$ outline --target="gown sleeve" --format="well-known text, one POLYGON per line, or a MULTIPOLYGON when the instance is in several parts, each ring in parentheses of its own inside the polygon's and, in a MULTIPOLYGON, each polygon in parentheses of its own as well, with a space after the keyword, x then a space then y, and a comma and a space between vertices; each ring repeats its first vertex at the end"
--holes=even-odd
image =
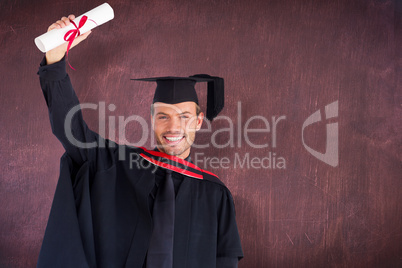
POLYGON ((217 262, 216 268, 232 268, 237 267, 238 262, 243 256, 240 239, 236 222, 235 215, 235 209, 233 199, 228 189, 224 188, 222 196, 219 212, 218 210, 218 227, 217 262))
POLYGON ((89 189, 88 183, 89 177, 88 163, 83 164, 78 170, 74 165, 71 158, 66 153, 61 157, 60 176, 56 189, 49 218, 37 263, 37 268, 46 268, 57 267, 61 268, 76 267, 83 268, 96 267, 95 252, 92 225, 89 189), (80 184, 77 188, 81 189, 78 196, 71 182, 73 178, 80 184))
MULTIPOLYGON (((68 75, 66 72, 66 67, 65 58, 55 64, 46 65, 46 59, 44 58, 40 65, 38 73, 42 90, 48 107, 49 117, 53 134, 59 139, 69 156, 80 166, 89 159, 95 159, 98 150, 105 142, 104 138, 100 138, 98 134, 89 129, 83 118, 79 101, 75 93, 68 75)), ((111 165, 110 163, 100 163, 107 167, 111 165)), ((94 110, 96 104, 91 104, 94 110)))

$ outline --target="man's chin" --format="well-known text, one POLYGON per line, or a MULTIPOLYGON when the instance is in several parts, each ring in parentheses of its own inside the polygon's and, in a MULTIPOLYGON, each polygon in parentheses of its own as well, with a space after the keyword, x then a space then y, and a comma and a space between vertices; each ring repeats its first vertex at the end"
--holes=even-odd
POLYGON ((163 147, 159 148, 158 149, 163 152, 167 154, 172 156, 181 157, 186 151, 186 149, 180 148, 175 148, 171 146, 165 145, 163 147))
POLYGON ((167 154, 170 155, 177 156, 175 155, 180 154, 180 150, 179 150, 176 148, 172 148, 172 146, 166 145, 161 145, 163 146, 159 146, 158 149, 162 152, 167 154))

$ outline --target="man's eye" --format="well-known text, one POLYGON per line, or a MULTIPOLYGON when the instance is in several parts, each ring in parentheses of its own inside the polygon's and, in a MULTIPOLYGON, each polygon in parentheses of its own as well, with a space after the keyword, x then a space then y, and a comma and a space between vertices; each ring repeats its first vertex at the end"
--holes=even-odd
POLYGON ((186 115, 181 115, 180 118, 183 119, 188 119, 190 117, 186 115))
POLYGON ((158 119, 161 120, 167 119, 167 116, 159 116, 158 119))

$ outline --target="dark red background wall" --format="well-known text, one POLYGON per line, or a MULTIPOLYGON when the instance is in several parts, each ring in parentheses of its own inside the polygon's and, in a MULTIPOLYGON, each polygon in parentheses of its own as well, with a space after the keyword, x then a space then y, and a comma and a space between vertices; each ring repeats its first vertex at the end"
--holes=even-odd
MULTIPOLYGON (((78 70, 69 72, 81 102, 115 104, 116 111, 107 113, 106 117, 138 115, 148 119, 153 85, 129 81, 136 77, 207 73, 224 77, 226 84, 226 105, 222 114, 233 120, 235 147, 197 149, 199 156, 227 158, 231 161, 231 169, 215 168, 207 163, 206 168, 218 174, 231 190, 236 203, 237 217, 245 255, 239 267, 394 267, 402 265, 401 86, 401 1, 378 0, 234 1, 166 1, 154 0, 136 1, 110 0, 110 5, 115 9, 115 20, 96 28, 87 41, 71 51, 70 62, 78 70), (339 166, 333 167, 315 158, 304 147, 302 141, 302 124, 309 116, 320 109, 323 116, 325 106, 337 100, 339 109, 338 117, 307 127, 304 133, 306 144, 315 150, 325 152, 326 123, 339 123, 339 166), (278 125, 276 147, 272 146, 272 133, 252 133, 249 138, 256 144, 269 143, 268 148, 258 149, 248 145, 238 128, 244 129, 247 120, 255 115, 269 119, 273 116, 287 116, 278 125), (237 156, 244 160, 244 156, 260 159, 274 154, 285 159, 286 169, 233 166, 237 156)), ((42 54, 34 45, 33 39, 44 32, 53 21, 71 13, 78 15, 99 5, 102 1, 2 1, 0 5, 0 124, 0 160, 1 168, 0 191, 0 267, 32 267, 36 264, 59 172, 59 160, 64 150, 51 132, 46 108, 36 73, 42 54)), ((133 122, 126 127, 127 141, 138 141, 142 134, 140 124, 133 122)), ((90 127, 96 130, 100 121, 97 111, 85 110, 84 115, 90 127)), ((212 123, 212 131, 232 127, 228 121, 222 119, 212 123)), ((229 136, 228 132, 215 135, 219 144, 227 143, 229 136)), ((200 134, 197 141, 204 144, 210 142, 210 134, 200 134)), ((263 129, 265 124, 261 120, 254 120, 249 127, 263 129)), ((205 100, 205 86, 199 86, 200 99, 205 100)))

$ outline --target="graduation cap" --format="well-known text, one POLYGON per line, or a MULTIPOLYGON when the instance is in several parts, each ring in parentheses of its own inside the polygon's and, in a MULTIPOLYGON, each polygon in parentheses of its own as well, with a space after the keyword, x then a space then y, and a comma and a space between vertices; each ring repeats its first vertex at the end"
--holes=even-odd
POLYGON ((205 74, 199 74, 187 77, 174 77, 170 76, 164 77, 142 78, 138 79, 132 79, 130 80, 157 82, 157 85, 152 103, 159 102, 170 104, 174 104, 182 102, 191 101, 199 105, 197 95, 195 89, 195 84, 198 82, 207 82, 207 108, 206 115, 207 119, 212 121, 224 107, 224 82, 223 78, 210 76, 205 74))

